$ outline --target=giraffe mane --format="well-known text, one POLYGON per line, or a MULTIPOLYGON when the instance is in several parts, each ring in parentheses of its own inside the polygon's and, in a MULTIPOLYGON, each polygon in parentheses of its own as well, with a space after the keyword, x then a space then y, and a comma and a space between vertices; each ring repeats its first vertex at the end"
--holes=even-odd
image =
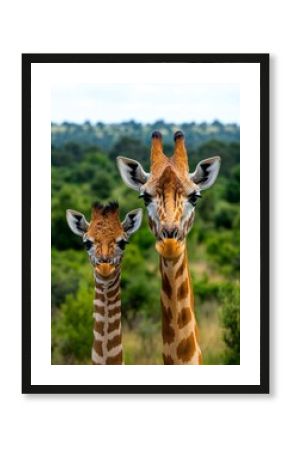
POLYGON ((112 201, 107 204, 103 204, 99 202, 95 202, 93 205, 93 211, 101 213, 104 216, 110 213, 113 213, 119 210, 119 205, 117 201, 112 201))

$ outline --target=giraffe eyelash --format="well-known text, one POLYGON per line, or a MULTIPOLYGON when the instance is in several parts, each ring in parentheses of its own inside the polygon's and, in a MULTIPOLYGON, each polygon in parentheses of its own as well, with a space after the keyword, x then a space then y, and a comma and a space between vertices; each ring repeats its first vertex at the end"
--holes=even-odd
POLYGON ((202 197, 200 193, 198 192, 194 192, 188 195, 188 201, 194 206, 196 205, 198 198, 201 198, 202 197))
POLYGON ((92 248, 93 244, 93 242, 89 240, 86 240, 83 242, 86 250, 88 251, 92 248))
POLYGON ((117 242, 118 247, 122 250, 124 250, 126 245, 129 243, 127 240, 123 239, 117 242))
POLYGON ((148 193, 146 192, 142 192, 141 194, 140 192, 139 198, 143 198, 145 206, 148 206, 152 200, 152 196, 148 193))

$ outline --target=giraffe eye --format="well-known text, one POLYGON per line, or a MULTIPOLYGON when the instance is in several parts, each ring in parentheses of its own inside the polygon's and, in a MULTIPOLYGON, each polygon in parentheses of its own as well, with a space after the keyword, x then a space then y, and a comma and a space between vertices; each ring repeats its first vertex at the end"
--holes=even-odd
POLYGON ((118 240, 117 244, 121 250, 124 250, 126 245, 129 244, 127 243, 129 242, 124 239, 123 239, 119 241, 118 240))
POLYGON ((188 195, 188 201, 194 206, 196 205, 198 198, 201 198, 201 194, 198 192, 194 192, 188 195))
POLYGON ((139 198, 143 198, 145 206, 148 206, 152 200, 152 197, 149 193, 145 192, 144 192, 139 195, 139 198))
POLYGON ((89 240, 85 240, 87 241, 84 241, 84 245, 86 250, 88 251, 92 248, 93 244, 93 242, 89 240))

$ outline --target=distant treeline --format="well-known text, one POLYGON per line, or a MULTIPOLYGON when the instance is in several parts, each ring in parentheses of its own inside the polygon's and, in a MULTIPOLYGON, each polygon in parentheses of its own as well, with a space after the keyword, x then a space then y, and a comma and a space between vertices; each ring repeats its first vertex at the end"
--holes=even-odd
POLYGON ((106 124, 101 122, 93 123, 87 121, 82 124, 64 122, 60 124, 52 123, 51 130, 52 146, 56 148, 62 147, 67 143, 71 142, 86 146, 98 146, 104 150, 110 150, 123 137, 136 139, 147 145, 149 144, 152 131, 158 129, 163 135, 163 140, 165 145, 171 145, 174 132, 178 129, 182 129, 186 136, 186 141, 189 149, 194 150, 201 144, 213 139, 225 142, 239 142, 240 138, 240 126, 234 123, 228 124, 224 124, 216 120, 211 123, 204 122, 200 123, 193 122, 176 124, 172 123, 167 123, 162 120, 157 121, 151 124, 142 124, 133 120, 116 124, 106 124))

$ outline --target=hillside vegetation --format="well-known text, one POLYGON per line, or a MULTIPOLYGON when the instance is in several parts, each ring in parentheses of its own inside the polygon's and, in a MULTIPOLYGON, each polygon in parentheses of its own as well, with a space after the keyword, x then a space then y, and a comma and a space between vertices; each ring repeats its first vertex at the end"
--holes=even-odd
POLYGON ((194 122, 177 124, 167 123, 162 120, 157 121, 151 124, 144 124, 131 120, 131 121, 115 124, 106 124, 99 122, 94 124, 88 121, 83 124, 79 124, 64 122, 61 124, 52 123, 52 143, 53 147, 61 147, 67 143, 73 142, 85 146, 98 146, 104 150, 110 151, 114 145, 118 143, 121 138, 132 138, 137 140, 148 146, 150 142, 152 131, 159 130, 162 134, 165 145, 171 146, 172 142, 172 136, 177 129, 182 129, 187 137, 187 143, 191 149, 195 149, 201 144, 211 139, 227 142, 239 142, 240 127, 235 124, 224 124, 216 120, 211 123, 198 123, 194 122))

